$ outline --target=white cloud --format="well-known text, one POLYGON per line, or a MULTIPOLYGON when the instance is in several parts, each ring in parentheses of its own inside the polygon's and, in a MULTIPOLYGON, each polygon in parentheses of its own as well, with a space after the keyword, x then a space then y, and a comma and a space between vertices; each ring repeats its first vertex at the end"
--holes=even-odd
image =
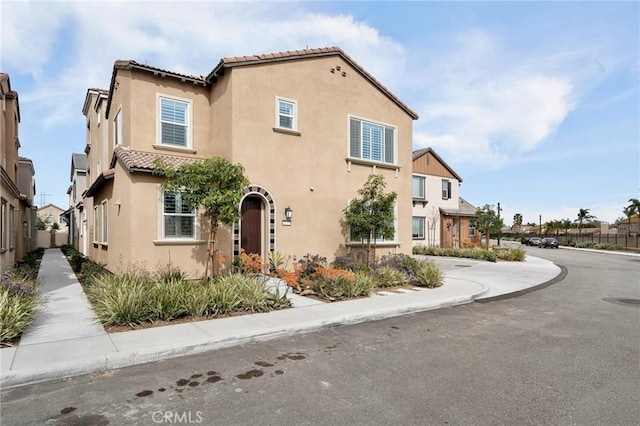
POLYGON ((405 52, 399 44, 379 34, 377 30, 346 15, 333 16, 307 12, 302 5, 287 3, 233 3, 209 2, 182 3, 176 9, 176 3, 158 2, 62 2, 58 3, 15 3, 3 20, 3 47, 14 68, 29 70, 36 76, 34 85, 29 91, 21 91, 21 103, 43 121, 45 128, 72 118, 81 119, 81 107, 87 87, 108 88, 113 62, 117 59, 130 59, 187 74, 207 74, 223 56, 235 56, 338 45, 369 71, 386 84, 402 77, 397 68, 403 66, 405 52), (41 31, 26 32, 29 28, 41 31))
POLYGON ((551 71, 558 65, 542 64, 534 58, 526 57, 508 52, 497 39, 482 31, 474 30, 459 36, 452 45, 445 42, 443 47, 435 51, 423 74, 428 74, 423 80, 424 102, 419 110, 422 119, 417 125, 414 133, 415 149, 430 146, 445 153, 446 157, 455 158, 455 163, 476 162, 491 164, 495 168, 539 146, 562 122, 574 106, 575 89, 566 72, 551 71))

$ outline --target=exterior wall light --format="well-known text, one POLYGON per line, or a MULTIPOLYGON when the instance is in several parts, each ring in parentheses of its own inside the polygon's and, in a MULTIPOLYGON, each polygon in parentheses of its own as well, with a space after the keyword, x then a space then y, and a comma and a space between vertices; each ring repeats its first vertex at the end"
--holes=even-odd
POLYGON ((286 207, 284 210, 285 217, 289 222, 292 218, 292 209, 290 207, 286 207))

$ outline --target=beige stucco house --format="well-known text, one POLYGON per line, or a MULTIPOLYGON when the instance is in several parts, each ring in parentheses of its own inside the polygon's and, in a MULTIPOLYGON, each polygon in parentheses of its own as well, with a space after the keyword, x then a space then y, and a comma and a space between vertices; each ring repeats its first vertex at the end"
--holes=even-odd
POLYGON ((62 220, 68 228, 67 243, 86 255, 87 249, 85 234, 86 221, 85 220, 83 196, 86 190, 87 184, 87 156, 83 153, 73 153, 71 159, 70 178, 71 184, 67 191, 69 199, 69 207, 62 215, 62 220))
POLYGON ((29 251, 35 249, 36 233, 36 225, 34 199, 35 192, 34 167, 30 159, 19 156, 20 141, 19 135, 20 112, 17 92, 12 90, 9 75, 5 73, 0 73, 0 100, 1 104, 0 121, 0 270, 3 270, 22 258, 29 251))
POLYGON ((434 247, 464 247, 479 241, 472 220, 476 214, 476 208, 459 196, 459 189, 462 179, 432 148, 413 151, 412 220, 412 231, 413 245, 422 245, 434 247))
POLYGON ((206 257, 206 230, 199 214, 182 205, 179 194, 163 193, 160 177, 152 173, 155 159, 160 158, 174 165, 218 155, 242 165, 250 182, 239 207, 243 218, 231 227, 220 229, 217 241, 227 268, 242 249, 266 257, 270 250, 298 258, 308 253, 332 257, 359 248, 361 242, 351 241, 342 223, 343 210, 373 172, 384 176, 388 190, 398 193, 395 239, 380 242, 378 252, 411 253, 411 179, 412 125, 419 116, 338 47, 222 59, 207 76, 190 76, 129 61, 115 61, 109 90, 88 89, 84 110, 87 122, 87 172, 89 183, 84 199, 89 239, 88 256, 115 271, 134 263, 152 268, 170 262, 190 274, 201 274, 206 257))

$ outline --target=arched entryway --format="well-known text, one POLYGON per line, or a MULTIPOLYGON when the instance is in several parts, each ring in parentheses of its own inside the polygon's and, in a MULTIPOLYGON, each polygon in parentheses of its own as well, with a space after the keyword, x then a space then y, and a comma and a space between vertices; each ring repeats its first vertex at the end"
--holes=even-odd
POLYGON ((238 256, 242 248, 247 253, 257 253, 264 257, 271 251, 275 250, 275 206, 273 198, 264 188, 256 185, 251 185, 244 190, 245 194, 241 202, 240 207, 242 216, 240 221, 234 225, 233 234, 234 256, 238 256))

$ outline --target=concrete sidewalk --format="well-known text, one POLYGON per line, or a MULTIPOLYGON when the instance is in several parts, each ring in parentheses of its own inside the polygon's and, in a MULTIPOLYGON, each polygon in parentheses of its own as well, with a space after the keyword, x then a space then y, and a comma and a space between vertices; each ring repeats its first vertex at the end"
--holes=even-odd
MULTIPOLYGON (((513 263, 501 262, 493 263, 453 258, 430 257, 445 273, 444 285, 436 289, 404 289, 399 293, 382 291, 370 298, 330 303, 326 303, 289 293, 293 305, 291 309, 108 334, 98 322, 82 289, 61 251, 54 249, 45 252, 39 274, 40 288, 44 304, 34 322, 23 334, 19 346, 0 349, 1 373, 0 386, 7 387, 128 366, 288 335, 315 330, 329 326, 351 324, 461 304, 537 286, 551 280, 560 274, 560 268, 548 261, 529 256, 525 262, 513 263)), ((281 285, 277 280, 269 280, 270 287, 281 285)))

